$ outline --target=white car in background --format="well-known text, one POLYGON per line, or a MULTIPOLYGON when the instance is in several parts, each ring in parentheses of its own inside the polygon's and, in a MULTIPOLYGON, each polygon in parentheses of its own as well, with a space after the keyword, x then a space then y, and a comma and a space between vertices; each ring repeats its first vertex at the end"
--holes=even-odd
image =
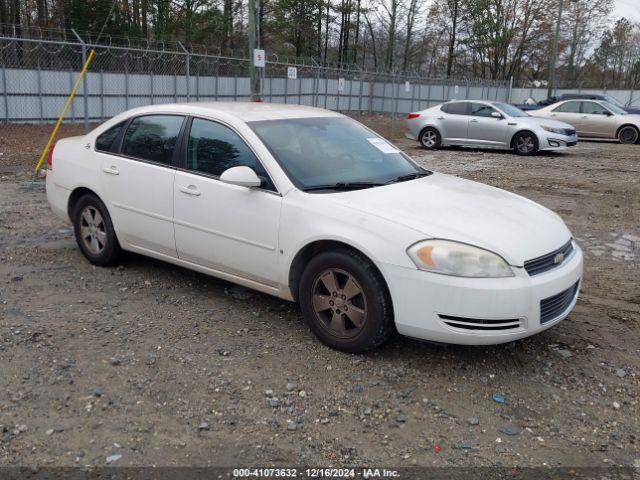
POLYGON ((409 113, 406 120, 406 136, 413 140, 419 141, 424 149, 436 149, 443 145, 447 145, 510 149, 521 155, 532 155, 539 151, 552 150, 575 146, 577 142, 576 130, 571 125, 555 120, 544 120, 530 116, 525 112, 511 105, 500 102, 463 100, 465 101, 451 101, 422 111, 409 113))
POLYGON ((624 109, 606 101, 596 100, 575 99, 562 101, 540 109, 529 112, 533 116, 559 120, 573 125, 580 137, 612 139, 616 139, 625 144, 640 143, 640 115, 627 113, 624 109))
POLYGON ((93 265, 112 265, 125 249, 234 282, 284 299, 298 301, 310 328, 326 345, 356 353, 380 345, 394 332, 422 339, 461 344, 493 344, 519 339, 549 328, 567 316, 576 302, 582 273, 583 255, 559 216, 532 201, 486 185, 425 170, 384 139, 356 121, 335 112, 309 107, 252 103, 205 103, 148 106, 122 113, 85 136, 60 140, 52 153, 46 180, 48 202, 55 213, 72 222, 80 250, 93 265))

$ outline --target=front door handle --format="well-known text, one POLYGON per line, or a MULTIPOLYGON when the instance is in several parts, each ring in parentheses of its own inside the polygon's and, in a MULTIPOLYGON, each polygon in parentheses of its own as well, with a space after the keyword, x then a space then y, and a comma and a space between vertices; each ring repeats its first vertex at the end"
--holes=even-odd
POLYGON ((200 196, 201 192, 199 191, 195 185, 190 185, 188 186, 180 186, 179 189, 181 192, 192 196, 200 196))
POLYGON ((437 120, 444 120, 444 117, 437 117, 437 120))
POLYGON ((103 172, 108 174, 115 175, 119 175, 119 173, 120 173, 118 169, 115 165, 111 165, 111 166, 103 168, 103 172))
POLYGON ((477 123, 478 121, 478 120, 474 118, 475 119, 471 119, 470 122, 473 123, 477 123))

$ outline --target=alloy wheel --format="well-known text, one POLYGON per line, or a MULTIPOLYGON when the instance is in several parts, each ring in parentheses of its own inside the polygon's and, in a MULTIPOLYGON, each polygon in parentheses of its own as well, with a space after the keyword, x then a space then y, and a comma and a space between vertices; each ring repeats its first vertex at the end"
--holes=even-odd
POLYGON ((107 238, 106 227, 102 216, 96 207, 89 205, 82 210, 80 217, 80 236, 86 247, 93 255, 100 255, 106 246, 107 238))
POLYGON ((524 153, 529 153, 533 151, 535 147, 534 139, 529 135, 521 135, 516 141, 516 147, 519 152, 524 153))
POLYGON ((625 127, 620 131, 619 135, 619 139, 621 143, 629 144, 634 143, 638 140, 638 132, 634 128, 630 127, 625 127))
POLYGON ((367 314, 367 304, 363 289, 355 278, 344 270, 331 268, 323 271, 314 279, 312 297, 313 309, 316 316, 320 321, 321 326, 332 336, 343 339, 353 338, 359 334, 365 325, 367 314))
POLYGON ((430 148, 434 147, 436 145, 437 139, 437 134, 433 130, 429 130, 424 133, 422 138, 423 138, 422 142, 425 147, 430 148))

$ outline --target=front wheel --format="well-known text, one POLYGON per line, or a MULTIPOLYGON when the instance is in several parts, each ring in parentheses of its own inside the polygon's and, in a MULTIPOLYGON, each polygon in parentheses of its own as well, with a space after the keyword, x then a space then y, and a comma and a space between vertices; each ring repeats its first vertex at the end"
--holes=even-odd
POLYGON ((621 144, 633 144, 638 142, 639 134, 639 130, 632 126, 626 126, 621 128, 618 134, 618 138, 621 144))
POLYGON ((531 155, 535 154, 538 150, 538 141, 536 136, 531 132, 521 132, 516 135, 513 141, 514 150, 516 154, 521 155, 531 155))
POLYGON ((393 334, 393 311, 390 296, 385 282, 378 270, 367 258, 360 253, 348 250, 337 250, 321 253, 312 259, 303 272, 299 288, 299 299, 304 318, 315 335, 324 343, 333 348, 352 353, 359 353, 381 345, 393 334))

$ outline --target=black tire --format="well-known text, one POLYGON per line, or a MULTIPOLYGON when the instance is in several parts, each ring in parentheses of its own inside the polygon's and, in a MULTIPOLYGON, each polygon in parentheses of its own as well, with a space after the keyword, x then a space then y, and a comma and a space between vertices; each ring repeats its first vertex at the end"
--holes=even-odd
POLYGON ((633 144, 638 143, 639 137, 640 137, 640 133, 637 128, 627 125, 621 128, 618 132, 618 140, 623 144, 633 144))
POLYGON ((513 140, 513 148, 516 154, 525 156, 529 155, 533 155, 538 152, 539 147, 538 140, 536 136, 533 132, 525 131, 517 133, 513 140))
POLYGON ((114 264, 121 254, 122 250, 118 241, 108 212, 102 201, 93 194, 86 194, 79 198, 73 207, 72 218, 76 241, 83 255, 93 264, 99 266, 106 266, 114 264), (99 220, 95 221, 95 225, 89 225, 86 215, 99 220), (98 248, 92 251, 94 239, 98 248), (95 215, 96 211, 100 216, 95 215))
POLYGON ((303 272, 299 286, 299 300, 305 320, 314 334, 325 344, 338 350, 353 353, 360 353, 376 347, 388 340, 395 331, 391 298, 385 282, 377 268, 363 255, 357 252, 345 249, 324 252, 312 258, 303 272), (324 293, 317 290, 326 288, 325 279, 333 271, 339 295, 333 297, 329 290, 324 293), (344 299, 343 292, 349 295, 347 284, 350 277, 356 286, 360 289, 358 294, 341 301, 340 297, 344 299), (315 299, 334 299, 332 306, 318 312, 315 299), (335 316, 342 318, 342 322, 335 322, 345 327, 343 332, 338 333, 331 328, 335 316), (359 310, 364 312, 359 326, 352 321, 352 316, 359 310))
POLYGON ((430 127, 425 127, 420 133, 419 137, 419 141, 422 147, 427 150, 434 150, 440 148, 441 144, 441 136, 439 132, 436 128, 430 127))

